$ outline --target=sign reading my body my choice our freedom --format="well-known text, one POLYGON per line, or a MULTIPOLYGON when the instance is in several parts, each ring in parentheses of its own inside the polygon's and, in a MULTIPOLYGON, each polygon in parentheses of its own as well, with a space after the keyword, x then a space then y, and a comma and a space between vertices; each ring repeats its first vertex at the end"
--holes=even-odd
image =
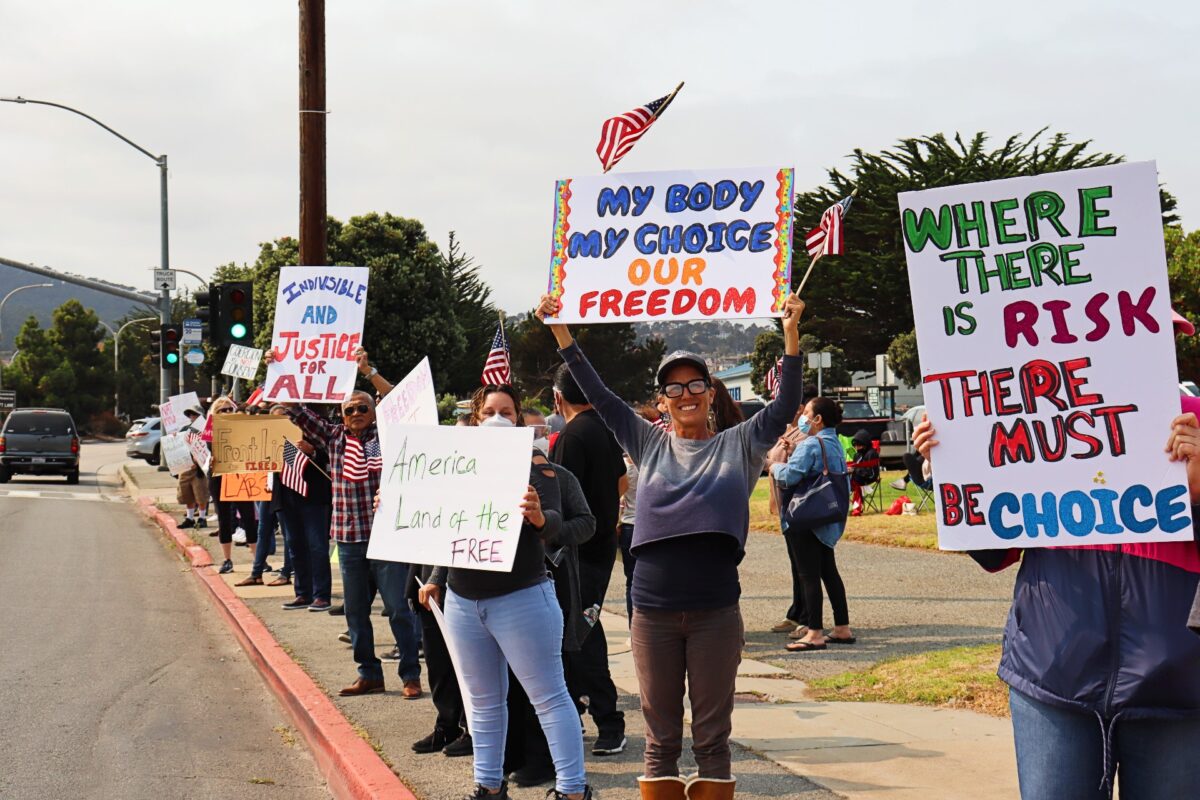
POLYGON ((272 343, 274 359, 267 369, 264 400, 284 402, 341 403, 354 388, 356 371, 355 352, 360 343, 364 323, 369 269, 362 267, 285 267, 280 270, 272 343))
POLYGON ((1189 540, 1193 537, 1184 464, 1169 462, 1163 449, 1180 406, 1156 169, 1150 162, 1055 173, 901 194, 899 198, 927 411, 940 441, 933 458, 940 547, 953 550, 1189 540))
POLYGON ((747 318, 781 316, 790 285, 793 169, 789 168, 738 169, 618 174, 561 180, 557 183, 549 292, 564 305, 555 321, 567 323, 686 319, 747 318))

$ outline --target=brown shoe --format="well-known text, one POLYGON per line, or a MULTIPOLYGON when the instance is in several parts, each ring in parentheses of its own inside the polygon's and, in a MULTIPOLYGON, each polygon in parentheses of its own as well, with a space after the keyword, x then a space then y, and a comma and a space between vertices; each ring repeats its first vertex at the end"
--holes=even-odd
POLYGON ((280 577, 266 584, 268 586, 283 586, 291 584, 291 579, 289 578, 280 577))
POLYGON ((785 618, 783 621, 773 626, 770 630, 775 633, 788 633, 795 629, 799 623, 793 621, 785 618))
POLYGON ((247 586, 262 585, 263 583, 261 576, 249 576, 233 585, 240 587, 247 586))
POLYGON ((788 638, 794 640, 799 640, 806 636, 808 631, 807 626, 799 625, 795 629, 789 636, 788 638))
POLYGON ((406 700, 414 700, 423 696, 423 691, 421 683, 419 679, 415 680, 403 681, 402 698, 406 700))
POLYGON ((382 693, 385 691, 384 680, 373 681, 360 678, 352 684, 338 691, 340 696, 356 696, 369 694, 382 693))

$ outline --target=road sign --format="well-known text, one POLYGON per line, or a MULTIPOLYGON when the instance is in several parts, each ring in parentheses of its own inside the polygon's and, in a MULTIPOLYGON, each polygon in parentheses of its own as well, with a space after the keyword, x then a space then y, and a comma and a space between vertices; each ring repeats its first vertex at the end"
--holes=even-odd
POLYGON ((185 345, 199 345, 202 341, 202 321, 198 318, 192 318, 183 320, 183 334, 181 342, 185 345))
POLYGON ((823 368, 831 368, 831 353, 828 352, 808 353, 808 365, 810 369, 823 368))
POLYGON ((171 269, 154 269, 154 282, 156 290, 176 291, 176 271, 171 269))
POLYGON ((187 352, 185 356, 185 362, 194 366, 203 363, 205 359, 204 351, 202 349, 194 347, 187 352))
POLYGON ((15 409, 16 401, 16 395, 15 390, 0 390, 0 413, 10 412, 15 409))

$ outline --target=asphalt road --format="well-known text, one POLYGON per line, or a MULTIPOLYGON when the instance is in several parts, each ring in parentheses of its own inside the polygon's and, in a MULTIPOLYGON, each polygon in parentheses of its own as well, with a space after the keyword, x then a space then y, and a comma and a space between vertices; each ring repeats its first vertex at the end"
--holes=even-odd
POLYGON ((8 800, 61 797, 136 800, 143 798, 284 798, 296 800, 330 797, 301 739, 286 727, 284 715, 180 559, 119 493, 116 467, 124 458, 124 444, 84 444, 81 483, 70 487, 60 478, 16 478, 0 487, 0 713, 4 734, 0 754, 0 796, 8 800))

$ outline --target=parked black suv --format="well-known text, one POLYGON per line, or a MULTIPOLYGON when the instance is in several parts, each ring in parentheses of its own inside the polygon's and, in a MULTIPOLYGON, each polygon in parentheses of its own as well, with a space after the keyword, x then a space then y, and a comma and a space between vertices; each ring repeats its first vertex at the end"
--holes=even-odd
POLYGON ((64 409, 42 408, 25 408, 12 411, 0 431, 0 483, 7 483, 13 474, 65 475, 69 484, 78 484, 80 443, 76 426, 70 414, 64 409))

